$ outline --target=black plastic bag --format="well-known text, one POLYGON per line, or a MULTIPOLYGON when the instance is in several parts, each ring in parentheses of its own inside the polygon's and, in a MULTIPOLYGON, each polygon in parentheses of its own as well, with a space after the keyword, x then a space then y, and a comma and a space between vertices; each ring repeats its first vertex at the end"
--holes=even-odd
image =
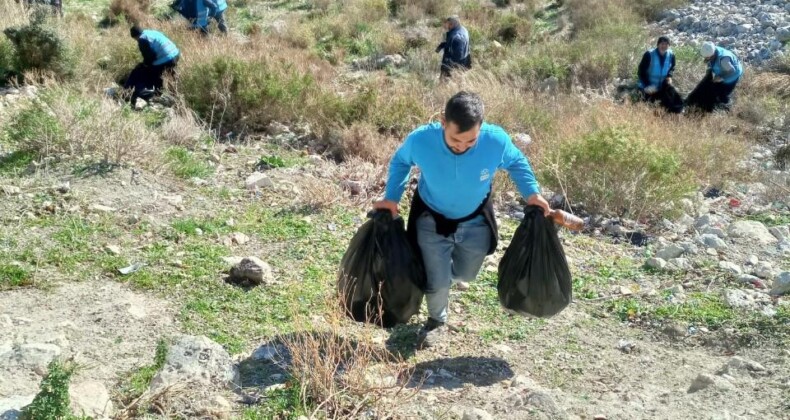
POLYGON ((403 219, 399 217, 393 219, 389 211, 379 211, 368 215, 372 218, 362 225, 352 239, 348 248, 342 259, 338 281, 338 290, 347 314, 357 321, 373 323, 388 328, 400 323, 405 323, 419 311, 426 279, 423 267, 407 239, 403 219))
POLYGON ((525 216, 515 233, 512 240, 499 264, 498 273, 499 279, 497 287, 500 302, 506 309, 520 314, 541 317, 550 317, 560 312, 570 303, 572 296, 572 280, 563 248, 557 235, 557 228, 551 220, 544 217, 542 209, 535 206, 528 206, 525 210, 525 216))

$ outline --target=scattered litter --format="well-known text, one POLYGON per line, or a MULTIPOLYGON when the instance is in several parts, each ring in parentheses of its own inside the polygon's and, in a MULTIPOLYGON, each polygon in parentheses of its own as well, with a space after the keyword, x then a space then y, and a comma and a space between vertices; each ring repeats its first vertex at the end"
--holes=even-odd
POLYGON ((127 275, 133 273, 137 271, 141 268, 145 266, 145 264, 143 263, 135 263, 131 265, 117 270, 123 275, 127 275))

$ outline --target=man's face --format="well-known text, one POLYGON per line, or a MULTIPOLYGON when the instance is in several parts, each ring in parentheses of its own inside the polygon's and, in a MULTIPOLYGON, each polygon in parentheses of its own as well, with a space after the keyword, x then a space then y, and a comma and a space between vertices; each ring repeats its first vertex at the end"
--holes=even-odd
POLYGON ((445 31, 448 31, 452 29, 452 23, 450 21, 446 21, 443 23, 443 27, 445 31))
POLYGON ((455 122, 448 122, 444 119, 442 119, 442 126, 444 130, 444 140, 453 153, 459 155, 464 153, 476 144, 480 131, 480 124, 479 124, 465 132, 460 132, 459 128, 455 122))
POLYGON ((665 42, 662 42, 658 44, 658 49, 660 53, 660 54, 664 55, 667 51, 669 48, 669 43, 665 42))

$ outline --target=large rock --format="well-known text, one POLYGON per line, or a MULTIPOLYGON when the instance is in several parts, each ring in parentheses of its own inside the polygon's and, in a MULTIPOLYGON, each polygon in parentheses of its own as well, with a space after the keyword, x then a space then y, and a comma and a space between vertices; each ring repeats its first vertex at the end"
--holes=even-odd
POLYGON ((785 241, 790 239, 790 226, 775 226, 768 229, 771 234, 780 241, 785 241))
POLYGON ((695 379, 690 386, 687 392, 692 393, 709 388, 713 388, 723 390, 734 389, 734 385, 727 380, 719 376, 707 374, 700 374, 695 379))
POLYGON ((44 343, 27 343, 15 346, 11 351, 0 354, 0 359, 5 358, 23 367, 38 371, 44 371, 50 362, 62 354, 61 348, 54 344, 44 343))
POLYGON ((774 271, 773 266, 769 263, 765 261, 759 261, 755 266, 752 273, 756 276, 763 279, 771 279, 774 275, 774 271))
POLYGON ((114 413, 114 407, 107 389, 101 382, 93 381, 88 381, 80 383, 71 384, 69 388, 69 394, 71 401, 71 409, 74 414, 90 417, 94 419, 108 419, 112 417, 114 413))
POLYGON ((778 28, 776 31, 777 40, 781 42, 786 42, 790 41, 790 27, 781 27, 783 28, 778 28))
POLYGON ((740 275, 742 272, 740 266, 734 263, 726 261, 720 261, 719 264, 719 268, 727 272, 728 272, 732 273, 736 275, 740 275))
POLYGON ((774 280, 772 288, 770 294, 776 296, 790 294, 790 271, 785 271, 778 275, 778 277, 774 280))
POLYGON ((724 224, 724 219, 720 216, 715 215, 711 214, 706 214, 701 216, 697 219, 695 223, 695 227, 699 229, 703 228, 707 226, 714 227, 718 227, 724 224))
POLYGON ((712 248, 717 250, 727 248, 726 242, 719 237, 713 234, 706 233, 706 234, 701 235, 696 239, 700 244, 708 248, 712 248))
POLYGON ((256 257, 246 257, 239 263, 233 267, 230 272, 231 281, 244 284, 252 284, 256 285, 265 284, 270 284, 274 282, 274 276, 271 267, 265 262, 256 257))
POLYGON ((647 260, 645 264, 647 267, 658 270, 662 270, 666 268, 667 266, 667 261, 661 258, 655 258, 655 257, 647 260))
POLYGON ((734 223, 729 226, 728 232, 731 237, 736 238, 741 238, 758 242, 762 244, 769 244, 779 242, 768 230, 763 223, 756 221, 743 220, 734 223))
POLYGON ((493 420, 493 416, 481 409, 477 408, 467 409, 463 414, 462 420, 493 420))
POLYGON ((156 392, 174 384, 186 384, 197 382, 207 385, 221 386, 236 389, 240 383, 239 372, 230 356, 222 346, 204 336, 182 336, 180 340, 169 348, 164 366, 152 379, 150 386, 151 392, 156 392))
POLYGON ((270 177, 263 173, 259 172, 254 172, 245 179, 245 185, 248 190, 253 190, 271 187, 273 187, 274 183, 270 177))
POLYGON ((751 295, 742 290, 738 289, 725 289, 723 292, 723 296, 725 301, 727 305, 733 308, 754 308, 756 304, 754 300, 751 295))
POLYGON ((22 409, 31 403, 35 397, 35 394, 31 395, 23 396, 13 396, 4 398, 0 398, 0 420, 17 420, 20 418, 22 409))
POLYGON ((730 359, 724 366, 717 371, 717 375, 729 375, 734 377, 746 375, 755 376, 764 376, 767 372, 766 368, 754 361, 737 356, 730 359))
POLYGON ((666 260, 669 260, 680 257, 685 251, 685 249, 678 245, 672 244, 663 248, 656 253, 656 257, 666 260))

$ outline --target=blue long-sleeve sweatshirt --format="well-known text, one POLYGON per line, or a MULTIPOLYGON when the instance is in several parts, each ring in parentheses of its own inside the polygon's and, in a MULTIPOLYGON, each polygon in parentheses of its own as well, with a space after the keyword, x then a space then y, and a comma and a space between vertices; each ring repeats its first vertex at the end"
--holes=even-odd
POLYGON ((438 122, 419 127, 409 134, 390 162, 389 173, 384 199, 399 202, 407 184, 412 166, 417 166, 421 172, 418 187, 422 199, 432 209, 450 219, 462 218, 472 213, 483 201, 490 190, 496 169, 506 169, 522 195, 527 197, 540 191, 539 185, 527 159, 514 144, 504 129, 496 125, 483 123, 477 142, 463 154, 457 155, 450 150, 445 141, 443 128, 438 122))

